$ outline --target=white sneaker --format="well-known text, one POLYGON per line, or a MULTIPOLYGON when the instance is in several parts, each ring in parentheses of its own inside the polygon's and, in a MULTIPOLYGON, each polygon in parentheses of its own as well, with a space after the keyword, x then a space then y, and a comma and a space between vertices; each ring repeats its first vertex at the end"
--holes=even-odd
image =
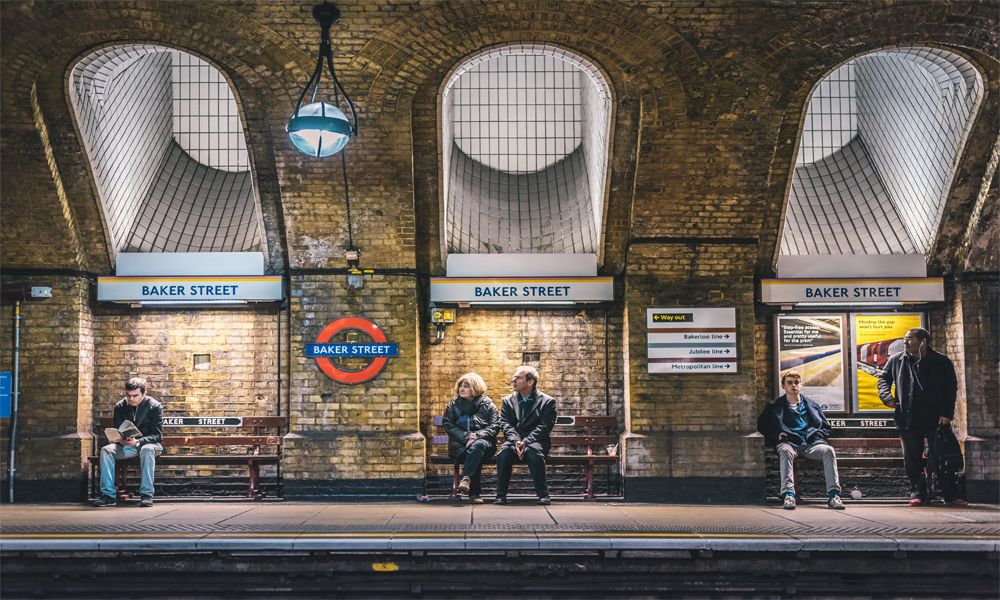
POLYGON ((783 508, 787 510, 795 510, 796 506, 795 494, 787 494, 784 499, 783 504, 783 508))
POLYGON ((840 496, 839 495, 835 495, 828 500, 828 507, 832 509, 843 510, 846 508, 840 496))

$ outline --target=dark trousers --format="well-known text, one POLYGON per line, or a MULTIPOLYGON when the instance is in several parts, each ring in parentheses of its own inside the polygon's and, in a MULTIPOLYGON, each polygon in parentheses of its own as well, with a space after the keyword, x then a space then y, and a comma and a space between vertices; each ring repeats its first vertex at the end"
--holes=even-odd
POLYGON ((455 457, 457 461, 463 463, 462 477, 470 477, 470 485, 469 496, 477 496, 481 495, 481 474, 483 461, 492 450, 493 446, 489 441, 483 440, 476 440, 473 444, 462 451, 459 455, 455 457))
POLYGON ((546 479, 545 466, 545 455, 531 447, 526 448, 523 458, 518 458, 517 454, 512 447, 505 447, 499 452, 496 459, 497 469, 497 497, 507 496, 513 465, 515 463, 527 463, 533 479, 536 495, 540 498, 549 496, 549 491, 546 479))
MULTIPOLYGON (((900 430, 899 434, 903 451, 905 470, 911 486, 911 496, 923 498, 928 498, 927 484, 924 472, 926 461, 923 455, 925 446, 929 447, 934 443, 937 424, 933 424, 928 427, 913 427, 909 430, 900 430)), ((957 498, 959 494, 956 480, 954 476, 941 476, 937 481, 946 500, 951 500, 957 498)))

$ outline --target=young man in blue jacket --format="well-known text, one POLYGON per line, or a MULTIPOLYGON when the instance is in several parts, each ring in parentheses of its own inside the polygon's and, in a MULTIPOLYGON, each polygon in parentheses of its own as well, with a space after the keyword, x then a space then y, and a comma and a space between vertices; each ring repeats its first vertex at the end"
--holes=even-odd
POLYGON ((794 477, 794 460, 798 457, 823 461, 829 508, 843 510, 845 506, 840 496, 840 486, 835 449, 827 443, 831 429, 820 405, 801 394, 802 383, 800 372, 788 371, 782 375, 781 384, 785 394, 766 405, 757 422, 757 429, 765 437, 765 446, 774 448, 780 463, 781 488, 780 493, 783 497, 783 508, 791 510, 796 508, 794 477))

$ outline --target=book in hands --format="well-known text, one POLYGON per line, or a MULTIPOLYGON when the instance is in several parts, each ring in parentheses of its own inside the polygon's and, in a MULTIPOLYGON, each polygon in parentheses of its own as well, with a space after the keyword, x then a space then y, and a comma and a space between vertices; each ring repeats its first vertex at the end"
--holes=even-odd
POLYGON ((142 434, 134 423, 126 419, 118 428, 107 428, 103 431, 110 442, 118 443, 142 436, 142 434))

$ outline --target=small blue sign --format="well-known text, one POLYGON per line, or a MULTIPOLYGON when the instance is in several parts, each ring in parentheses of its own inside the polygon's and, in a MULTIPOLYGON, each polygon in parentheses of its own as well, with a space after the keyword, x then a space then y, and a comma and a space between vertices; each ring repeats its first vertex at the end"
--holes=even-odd
POLYGON ((394 357, 398 356, 398 344, 394 342, 370 342, 368 343, 315 343, 306 345, 306 357, 311 358, 363 357, 367 358, 394 357))
POLYGON ((11 385, 12 381, 11 372, 0 372, 0 418, 9 418, 11 415, 11 385))

